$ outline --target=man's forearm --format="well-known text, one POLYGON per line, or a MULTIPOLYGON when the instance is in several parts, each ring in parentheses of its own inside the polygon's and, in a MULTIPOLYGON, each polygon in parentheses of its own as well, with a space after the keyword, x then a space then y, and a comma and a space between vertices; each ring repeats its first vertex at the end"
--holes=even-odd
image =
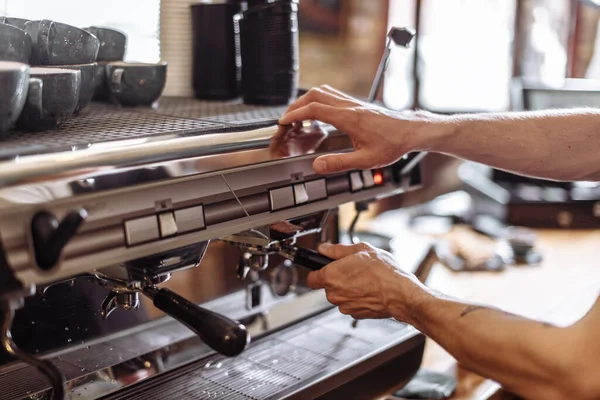
POLYGON ((593 181, 600 181, 600 163, 598 159, 600 152, 600 110, 580 109, 578 110, 546 111, 541 112, 457 115, 448 118, 443 128, 431 134, 436 138, 429 138, 427 124, 423 130, 423 134, 419 136, 425 150, 448 154, 464 159, 483 163, 496 168, 534 177, 570 181, 586 180, 593 181))
MULTIPOLYGON (((574 394, 571 389, 578 377, 571 377, 574 371, 569 343, 574 340, 568 338, 568 328, 560 328, 512 315, 498 310, 451 300, 432 294, 428 294, 415 303, 410 323, 426 335, 438 343, 466 367, 482 375, 497 381, 509 390, 528 399, 562 399, 574 394)), ((394 315, 393 299, 389 304, 394 315)))

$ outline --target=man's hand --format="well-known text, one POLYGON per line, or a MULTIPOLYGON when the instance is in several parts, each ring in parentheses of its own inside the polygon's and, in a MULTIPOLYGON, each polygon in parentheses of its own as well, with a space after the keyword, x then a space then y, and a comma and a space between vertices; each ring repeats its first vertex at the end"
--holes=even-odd
POLYGON ((423 112, 396 112, 368 103, 362 102, 328 86, 322 86, 310 90, 289 107, 284 115, 279 121, 281 125, 288 125, 306 120, 317 120, 333 125, 339 130, 348 134, 352 140, 355 150, 351 153, 322 156, 316 159, 313 167, 318 174, 330 173, 356 169, 368 169, 387 166, 398 160, 406 153, 417 150, 426 150, 435 139, 436 126, 430 123, 444 121, 445 117, 423 112), (427 132, 422 132, 424 126, 428 126, 427 132), (423 140, 426 133, 428 137, 427 141, 423 140))
POLYGON ((324 244, 319 247, 319 252, 337 261, 331 263, 322 269, 309 274, 307 281, 309 287, 315 289, 325 288, 328 301, 339 307, 340 312, 350 315, 356 319, 369 319, 394 317, 405 322, 411 322, 411 304, 421 296, 425 295, 425 289, 415 277, 400 270, 391 254, 364 243, 354 245, 336 245, 324 244))

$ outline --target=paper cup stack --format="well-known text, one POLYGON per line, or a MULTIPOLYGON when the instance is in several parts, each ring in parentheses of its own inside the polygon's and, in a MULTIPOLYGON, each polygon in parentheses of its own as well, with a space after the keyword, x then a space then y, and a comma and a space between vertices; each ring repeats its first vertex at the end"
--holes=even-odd
POLYGON ((192 26, 190 12, 190 5, 198 3, 198 0, 161 0, 160 29, 161 55, 162 60, 169 60, 169 68, 167 74, 167 82, 164 93, 166 96, 187 97, 193 97, 192 76, 193 57, 192 42, 190 39, 192 36, 192 26))

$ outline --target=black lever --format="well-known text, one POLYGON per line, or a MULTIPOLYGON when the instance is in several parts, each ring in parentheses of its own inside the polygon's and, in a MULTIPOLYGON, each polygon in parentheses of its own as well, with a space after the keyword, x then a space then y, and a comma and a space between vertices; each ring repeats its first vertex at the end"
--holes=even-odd
POLYGON ((291 246, 283 246, 280 254, 290 260, 295 264, 309 269, 312 271, 316 271, 321 269, 330 263, 334 260, 323 255, 314 250, 306 248, 299 248, 291 246))
POLYGON ((31 228, 34 250, 38 266, 44 270, 48 270, 52 268, 56 265, 65 246, 73 237, 82 223, 87 217, 87 212, 83 209, 78 209, 68 213, 60 223, 55 216, 48 212, 42 211, 34 215, 31 224, 31 228))
POLYGON ((250 341, 250 337, 245 326, 236 321, 201 307, 191 302, 177 294, 165 288, 160 289, 154 286, 149 286, 144 288, 144 293, 153 300, 154 306, 181 322, 193 331, 209 346, 221 354, 232 357, 240 354, 246 347, 250 341))

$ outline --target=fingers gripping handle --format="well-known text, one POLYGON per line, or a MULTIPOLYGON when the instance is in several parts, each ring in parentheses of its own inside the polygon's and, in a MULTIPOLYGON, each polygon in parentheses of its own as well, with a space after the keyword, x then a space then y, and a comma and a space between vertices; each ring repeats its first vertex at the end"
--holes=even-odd
POLYGON ((298 248, 295 253, 293 262, 298 265, 302 266, 311 270, 316 271, 321 269, 330 263, 334 260, 323 255, 314 250, 305 248, 298 248))

